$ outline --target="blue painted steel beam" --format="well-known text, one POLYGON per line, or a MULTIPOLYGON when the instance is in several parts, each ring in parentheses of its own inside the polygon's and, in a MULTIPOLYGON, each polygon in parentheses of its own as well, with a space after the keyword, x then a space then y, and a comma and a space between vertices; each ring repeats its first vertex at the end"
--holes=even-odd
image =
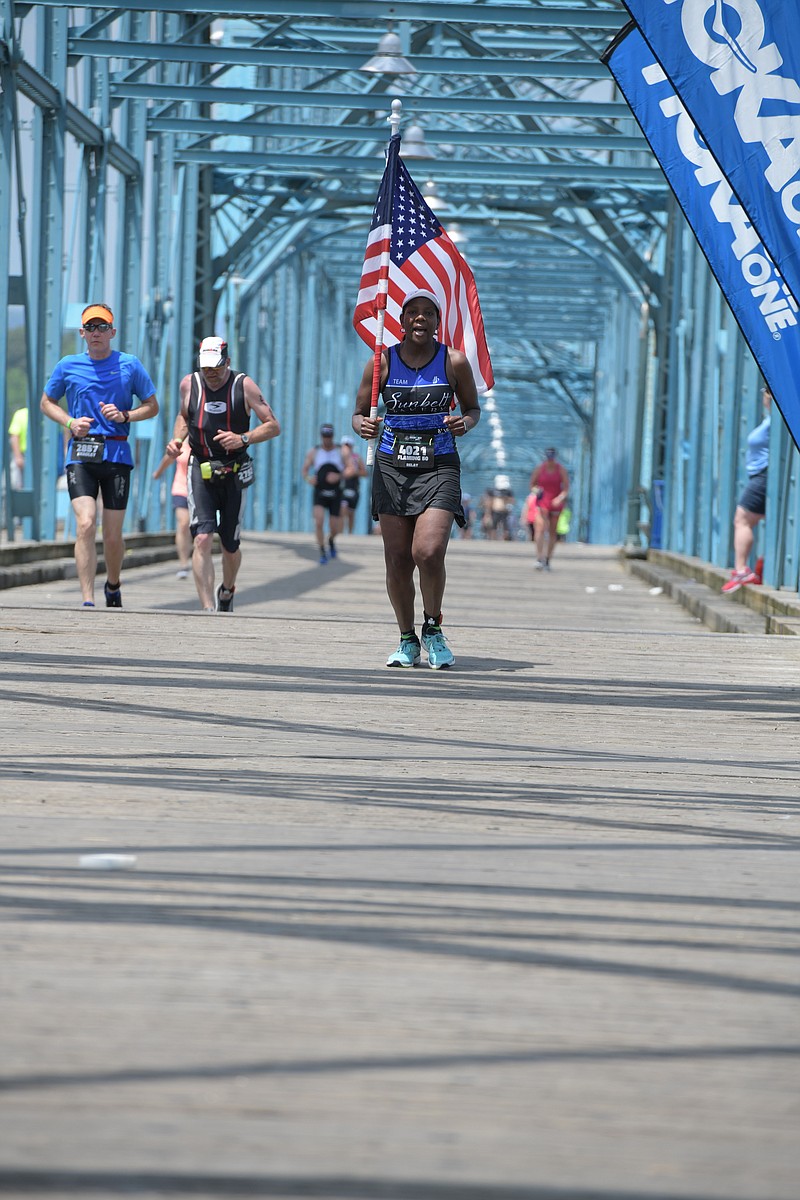
MULTIPOLYGON (((433 11, 429 0, 297 0, 225 0, 224 4, 191 0, 163 0, 160 11, 191 15, 206 14, 213 18, 316 17, 327 19, 389 21, 401 19, 479 24, 483 26, 558 27, 619 31, 627 18, 624 11, 577 8, 565 5, 537 9, 522 4, 491 4, 457 3, 440 0, 433 11)), ((151 11, 154 6, 152 0, 127 0, 123 8, 128 11, 151 11)), ((64 0, 32 0, 32 6, 64 7, 64 0)), ((92 9, 120 8, 111 0, 101 0, 90 5, 92 9)))
MULTIPOLYGON (((148 83, 117 79, 111 82, 111 93, 116 98, 135 98, 153 100, 227 104, 375 111, 385 106, 388 114, 390 96, 383 92, 359 93, 342 91, 288 90, 277 88, 248 88, 148 83)), ((417 111, 494 116, 506 114, 533 117, 551 117, 566 116, 590 120, 624 120, 634 122, 627 105, 623 103, 561 99, 534 100, 522 97, 411 95, 405 98, 417 111)))
MULTIPOLYGON (((18 118, 14 75, 7 60, 0 61, 0 229, 4 231, 4 236, 0 237, 0 312, 5 323, 7 318, 10 289, 10 241, 12 225, 12 193, 13 189, 12 158, 14 151, 14 133, 18 126, 18 118)), ((4 386, 0 392, 0 489, 5 490, 8 474, 9 443, 6 433, 11 415, 8 398, 8 389, 4 386)), ((11 0, 0 0, 1 32, 10 37, 13 33, 13 6, 11 0)), ((0 379, 5 381, 7 377, 8 348, 6 327, 0 328, 0 379)), ((13 522, 6 516, 6 529, 13 537, 13 522)))
MULTIPOLYGON (((154 117, 149 120, 148 129, 151 133, 180 132, 204 137, 229 136, 285 137, 324 140, 364 141, 386 143, 385 130, 379 127, 276 122, 256 118, 236 120, 207 119, 184 117, 154 117)), ((553 133, 503 131, 488 127, 474 132, 444 128, 425 128, 425 141, 432 144, 473 145, 500 147, 609 150, 620 151, 647 151, 647 144, 642 136, 627 136, 612 132, 584 133, 563 132, 553 133)))
MULTIPOLYGON (((37 109, 34 117, 31 279, 34 283, 25 322, 35 322, 35 368, 43 383, 60 356, 63 319, 61 308, 61 281, 64 223, 64 206, 67 67, 66 44, 67 12, 37 12, 37 50, 42 76, 56 81, 59 104, 53 109, 37 109)), ((61 432, 55 423, 31 411, 28 432, 32 474, 38 493, 38 502, 32 524, 32 537, 54 539, 56 523, 56 489, 58 444, 61 432)), ((35 399, 36 383, 30 379, 31 400, 35 399)))
MULTIPOLYGON (((281 49, 270 47, 230 47, 184 44, 162 45, 154 43, 140 44, 109 39, 70 37, 69 44, 70 55, 109 58, 146 58, 151 61, 189 62, 218 67, 250 66, 294 69, 304 67, 339 73, 359 70, 364 64, 363 55, 331 51, 317 51, 296 47, 281 49)), ((496 75, 504 78, 609 80, 607 68, 599 61, 588 60, 576 61, 512 57, 415 55, 414 65, 419 75, 478 76, 496 75)))
MULTIPOLYGON (((15 74, 18 90, 41 109, 53 111, 64 104, 66 115, 66 129, 79 143, 100 147, 107 145, 109 164, 130 178, 138 178, 141 173, 141 166, 125 147, 116 142, 113 136, 107 138, 103 130, 93 122, 72 102, 61 97, 56 87, 29 63, 24 60, 15 65, 15 74)), ((9 61, 10 48, 6 42, 0 40, 0 59, 5 62, 9 61)))
MULTIPOLYGON (((600 164, 586 160, 542 163, 526 161, 481 161, 465 159, 459 162, 436 160, 435 168, 425 159, 425 171, 435 170, 436 179, 451 179, 506 182, 515 181, 522 185, 533 180, 550 179, 625 185, 652 188, 666 194, 666 185, 663 174, 658 167, 631 167, 600 164)), ((346 172, 367 172, 379 179, 383 165, 381 161, 343 155, 265 154, 243 150, 222 150, 206 147, 180 149, 177 154, 178 161, 213 164, 219 169, 260 171, 285 177, 326 178, 346 172)))

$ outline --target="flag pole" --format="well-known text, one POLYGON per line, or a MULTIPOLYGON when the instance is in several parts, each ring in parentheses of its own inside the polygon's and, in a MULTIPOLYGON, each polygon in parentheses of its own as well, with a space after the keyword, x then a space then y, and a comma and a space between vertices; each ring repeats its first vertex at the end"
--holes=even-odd
MULTIPOLYGON (((391 237, 388 248, 382 250, 379 271, 379 278, 376 298, 377 320, 373 366, 370 418, 374 420, 378 414, 378 409, 386 304, 387 306, 391 237)), ((398 133, 401 120, 402 102, 398 99, 393 99, 391 106, 391 113, 386 119, 390 126, 390 139, 398 133)), ((378 439, 371 439, 367 451, 367 467, 374 463, 378 439)))

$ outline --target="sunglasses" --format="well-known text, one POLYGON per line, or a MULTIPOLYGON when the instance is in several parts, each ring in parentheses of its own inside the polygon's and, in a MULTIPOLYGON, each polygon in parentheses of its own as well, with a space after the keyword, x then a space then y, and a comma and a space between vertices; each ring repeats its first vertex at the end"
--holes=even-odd
POLYGON ((112 329, 113 327, 110 322, 93 322, 83 326, 83 331, 92 333, 97 332, 106 332, 112 329))

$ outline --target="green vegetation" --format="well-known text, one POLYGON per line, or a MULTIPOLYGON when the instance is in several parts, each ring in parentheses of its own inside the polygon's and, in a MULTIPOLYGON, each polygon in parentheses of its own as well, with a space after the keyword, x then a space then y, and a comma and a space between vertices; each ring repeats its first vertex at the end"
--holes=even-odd
MULTIPOLYGON (((9 418, 18 409, 27 404, 27 370, 24 326, 16 326, 8 329, 6 386, 9 418)), ((66 334, 62 340, 62 354, 75 353, 75 334, 66 334)), ((42 390, 40 385, 35 397, 37 403, 42 390)), ((55 364, 47 364, 49 369, 55 364)), ((42 382, 46 382, 47 375, 42 382)))
POLYGON ((25 346, 25 332, 24 327, 9 328, 8 335, 8 365, 6 383, 9 415, 27 403, 26 386, 27 376, 25 346))

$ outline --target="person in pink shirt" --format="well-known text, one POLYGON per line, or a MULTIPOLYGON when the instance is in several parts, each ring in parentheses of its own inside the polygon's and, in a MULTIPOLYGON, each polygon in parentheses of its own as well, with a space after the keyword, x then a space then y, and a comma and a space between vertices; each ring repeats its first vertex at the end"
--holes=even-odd
POLYGON ((559 518, 569 493, 569 477, 565 467, 557 461, 555 448, 548 448, 545 452, 545 458, 533 471, 530 481, 530 491, 536 490, 540 493, 535 525, 535 534, 537 558, 536 568, 550 571, 550 563, 557 541, 557 527, 559 518))
POLYGON ((192 544, 189 520, 187 474, 191 448, 187 439, 183 444, 180 454, 175 460, 166 454, 153 474, 153 479, 160 479, 167 467, 174 463, 175 469, 171 492, 176 525, 175 534, 175 542, 179 563, 176 575, 177 579, 186 579, 189 573, 192 544))

